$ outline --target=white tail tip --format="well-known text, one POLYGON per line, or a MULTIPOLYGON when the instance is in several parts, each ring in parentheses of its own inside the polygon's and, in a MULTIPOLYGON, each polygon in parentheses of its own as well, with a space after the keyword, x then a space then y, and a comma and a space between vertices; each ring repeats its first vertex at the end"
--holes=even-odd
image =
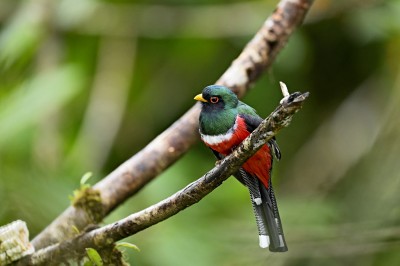
POLYGON ((270 241, 269 236, 265 235, 259 235, 259 245, 261 248, 265 248, 269 247, 270 241))
POLYGON ((280 247, 283 247, 284 246, 283 235, 279 235, 280 245, 280 247))
POLYGON ((254 203, 256 203, 256 205, 261 205, 262 203, 262 202, 261 198, 254 198, 254 203))

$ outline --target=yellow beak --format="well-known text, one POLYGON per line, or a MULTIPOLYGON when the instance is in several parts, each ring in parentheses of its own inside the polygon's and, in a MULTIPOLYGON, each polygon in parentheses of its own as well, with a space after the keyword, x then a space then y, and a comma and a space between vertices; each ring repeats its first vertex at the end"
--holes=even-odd
POLYGON ((194 99, 198 101, 207 102, 207 100, 205 100, 202 96, 202 94, 199 94, 195 96, 194 99))

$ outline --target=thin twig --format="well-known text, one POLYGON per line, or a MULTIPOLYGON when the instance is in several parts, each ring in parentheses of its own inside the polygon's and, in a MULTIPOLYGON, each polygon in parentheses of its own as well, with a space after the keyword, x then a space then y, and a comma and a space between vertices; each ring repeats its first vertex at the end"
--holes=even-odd
POLYGON ((287 100, 290 95, 287 87, 285 83, 281 82, 279 82, 280 84, 281 89, 283 96, 283 97, 280 102, 281 104, 286 100, 287 100))
MULTIPOLYGON (((198 139, 198 117, 201 105, 197 104, 171 126, 151 142, 145 148, 125 162, 93 187, 100 192, 103 209, 97 217, 104 217, 114 209, 144 186, 180 158, 198 139)), ((216 83, 233 89, 239 96, 243 96, 252 84, 274 60, 277 54, 285 44, 292 33, 301 23, 313 0, 282 0, 272 14, 238 57, 216 83)), ((39 249, 72 237, 76 234, 73 227, 83 230, 88 224, 100 222, 92 220, 92 215, 88 215, 85 210, 71 206, 67 209, 36 237, 32 242, 36 249, 39 249)))
POLYGON ((219 164, 200 178, 168 198, 139 212, 133 214, 119 221, 89 232, 61 243, 50 246, 20 260, 16 265, 44 265, 57 264, 68 259, 73 259, 73 256, 81 256, 87 247, 91 247, 97 249, 105 248, 117 241, 132 235, 168 218, 198 202, 217 187, 230 176, 237 171, 244 162, 253 155, 282 128, 288 126, 292 117, 302 106, 309 93, 293 93, 268 116, 251 135, 247 138, 228 156, 219 164))

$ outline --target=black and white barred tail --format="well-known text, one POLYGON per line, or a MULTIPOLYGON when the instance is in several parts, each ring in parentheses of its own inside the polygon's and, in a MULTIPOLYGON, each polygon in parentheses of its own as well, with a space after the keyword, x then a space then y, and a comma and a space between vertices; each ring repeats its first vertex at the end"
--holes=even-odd
POLYGON ((261 248, 265 248, 269 247, 270 252, 284 252, 288 250, 283 232, 282 225, 271 181, 269 181, 269 188, 265 188, 256 177, 250 175, 242 169, 240 169, 239 174, 247 187, 249 189, 250 195, 259 235, 259 244, 261 248))

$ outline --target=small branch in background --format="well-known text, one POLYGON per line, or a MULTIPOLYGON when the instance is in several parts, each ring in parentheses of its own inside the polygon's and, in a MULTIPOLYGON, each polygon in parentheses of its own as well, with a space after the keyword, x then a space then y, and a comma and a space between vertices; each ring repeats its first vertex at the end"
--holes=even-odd
POLYGON ((313 1, 309 0, 282 0, 273 13, 264 23, 262 27, 248 44, 239 56, 232 64, 216 83, 232 89, 239 97, 242 97, 255 80, 273 63, 276 56, 284 46, 292 33, 302 22, 313 1))
MULTIPOLYGON (((105 216, 127 199, 138 191, 181 157, 198 139, 198 117, 201 106, 197 104, 143 149, 124 163, 93 187, 100 192, 105 216)), ((236 59, 217 82, 217 84, 224 85, 233 89, 239 96, 243 96, 255 80, 259 78, 266 68, 271 65, 275 57, 285 44, 292 33, 301 23, 311 5, 312 0, 282 0, 273 13, 265 22, 261 28, 236 59)), ((67 209, 37 236, 33 240, 34 248, 39 249, 72 237, 76 234, 73 227, 83 230, 90 222, 88 215, 82 210, 72 206, 67 209)))
POLYGON ((132 235, 164 220, 174 215, 192 205, 198 202, 217 187, 230 176, 238 170, 244 162, 254 154, 284 127, 288 126, 293 116, 302 106, 304 102, 308 97, 308 93, 301 93, 297 92, 292 94, 271 113, 248 138, 247 138, 228 156, 219 164, 199 179, 184 188, 168 198, 139 212, 133 214, 119 221, 78 236, 72 239, 50 246, 20 260, 16 265, 42 265, 57 264, 67 260, 73 259, 73 256, 81 256, 86 248, 102 249, 114 244, 115 242, 132 235))
POLYGON ((109 37, 100 39, 96 72, 91 90, 90 96, 85 113, 83 122, 68 159, 68 164, 75 165, 85 165, 94 172, 98 171, 103 165, 107 158, 120 126, 129 97, 128 96, 131 79, 130 75, 133 71, 135 62, 136 48, 136 39, 132 38, 128 40, 120 38, 111 38, 109 37))

